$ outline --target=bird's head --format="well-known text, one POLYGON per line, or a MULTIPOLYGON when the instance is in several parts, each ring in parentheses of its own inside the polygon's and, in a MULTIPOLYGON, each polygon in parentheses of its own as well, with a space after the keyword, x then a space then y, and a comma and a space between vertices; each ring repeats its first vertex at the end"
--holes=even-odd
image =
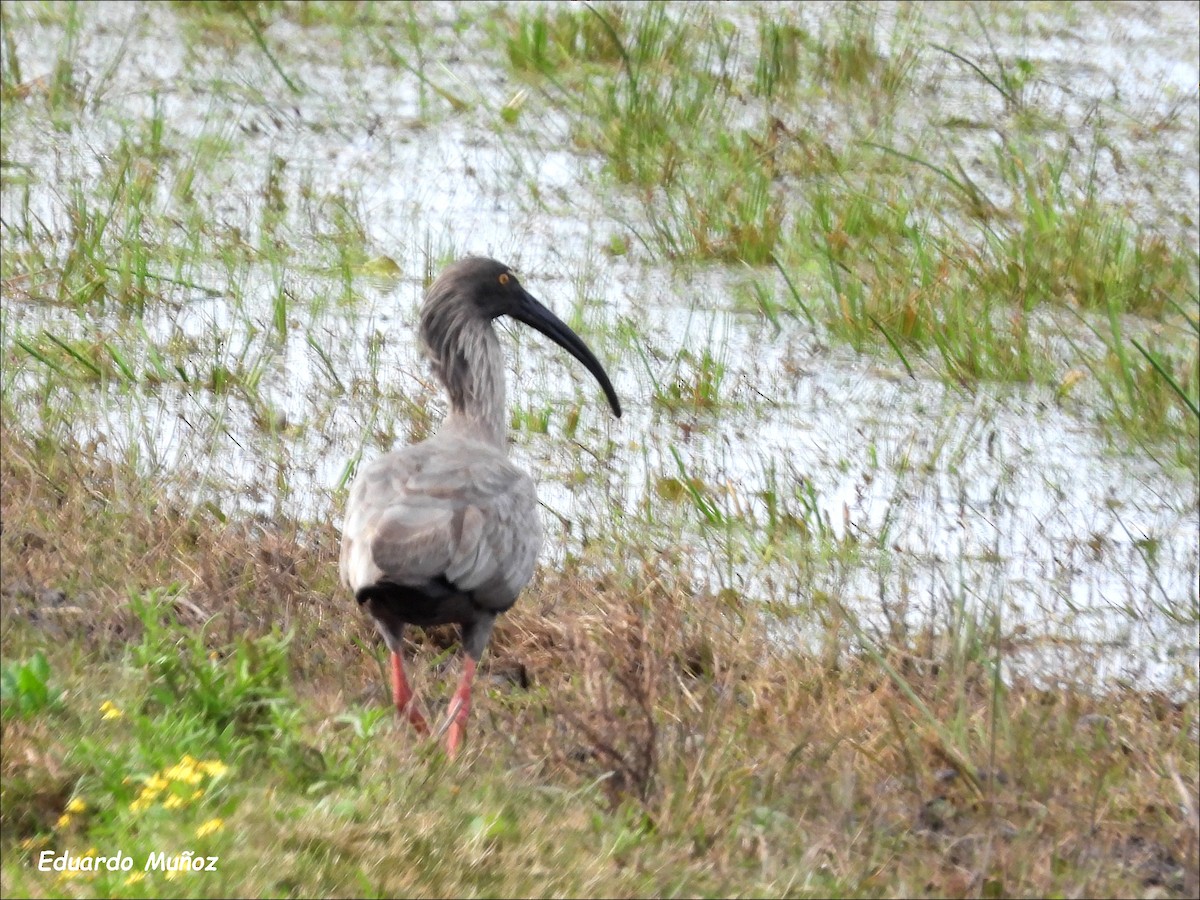
POLYGON ((568 351, 592 373, 603 390, 615 416, 621 417, 621 406, 611 382, 601 364, 579 336, 523 287, 511 268, 493 259, 482 257, 466 257, 447 267, 428 289, 422 308, 420 329, 422 338, 438 364, 449 355, 463 352, 455 343, 468 323, 488 322, 505 314, 536 329, 568 351))

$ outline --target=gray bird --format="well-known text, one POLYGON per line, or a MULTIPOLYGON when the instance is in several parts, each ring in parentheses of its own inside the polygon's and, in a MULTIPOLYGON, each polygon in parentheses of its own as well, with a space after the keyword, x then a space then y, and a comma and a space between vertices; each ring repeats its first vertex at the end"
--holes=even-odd
POLYGON ((521 286, 511 268, 489 258, 467 257, 448 267, 428 290, 420 313, 420 337, 435 374, 450 394, 450 411, 434 437, 378 458, 365 466, 352 486, 345 515, 340 562, 341 580, 373 618, 390 651, 393 694, 396 711, 422 733, 430 731, 413 698, 402 663, 402 636, 405 625, 428 626, 456 623, 462 628, 463 672, 446 717, 448 755, 455 756, 465 734, 473 677, 498 615, 509 609, 532 576, 542 537, 535 487, 529 476, 510 461, 506 449, 504 357, 491 320, 506 314, 538 330, 576 357, 598 380, 616 417, 622 415, 619 401, 604 368, 574 332, 521 286))

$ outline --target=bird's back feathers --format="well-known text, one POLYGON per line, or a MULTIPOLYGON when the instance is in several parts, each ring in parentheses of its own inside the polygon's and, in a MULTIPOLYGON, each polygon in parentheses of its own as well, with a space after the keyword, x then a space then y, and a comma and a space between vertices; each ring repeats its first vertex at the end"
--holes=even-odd
POLYGON ((541 530, 533 482, 503 452, 484 442, 466 440, 460 435, 439 436, 378 458, 364 468, 352 486, 344 528, 340 569, 343 583, 357 594, 380 583, 418 588, 441 580, 485 610, 498 612, 508 608, 531 577, 541 541, 541 530))

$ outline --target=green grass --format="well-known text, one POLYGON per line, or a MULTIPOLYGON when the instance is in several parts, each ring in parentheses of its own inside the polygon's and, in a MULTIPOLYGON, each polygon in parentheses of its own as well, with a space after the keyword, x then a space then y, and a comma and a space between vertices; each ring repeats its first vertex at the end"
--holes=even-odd
POLYGON ((825 32, 814 35, 787 19, 760 17, 755 51, 709 9, 679 16, 664 4, 560 9, 534 7, 516 14, 506 37, 510 65, 564 110, 576 145, 602 156, 608 176, 635 189, 642 214, 622 221, 652 259, 738 261, 753 267, 781 266, 785 282, 760 291, 759 307, 769 316, 778 293, 858 350, 894 353, 912 374, 918 363, 936 375, 970 385, 994 380, 1055 384, 1070 368, 1087 367, 1097 380, 1103 418, 1136 440, 1189 451, 1198 444, 1195 371, 1200 352, 1191 333, 1172 329, 1173 354, 1156 369, 1119 330, 1104 336, 1118 367, 1084 351, 1064 368, 1050 337, 1079 328, 1072 319, 1061 327, 1029 315, 1040 308, 1096 310, 1102 317, 1136 316, 1147 328, 1160 329, 1170 310, 1195 305, 1198 255, 1101 198, 1101 154, 1119 152, 1100 126, 1084 141, 1040 113, 1027 98, 1038 71, 1025 57, 1008 63, 999 55, 979 10, 972 13, 988 44, 991 59, 974 60, 942 45, 922 46, 920 12, 902 18, 884 54, 875 13, 852 6, 833 15, 825 32), (945 55, 1003 99, 1008 113, 997 125, 990 159, 968 161, 943 123, 925 116, 917 131, 896 121, 894 108, 910 106, 917 59, 945 55), (820 127, 805 111, 832 90, 834 122, 820 127), (914 146, 937 146, 936 159, 914 146), (747 104, 747 94, 769 102, 747 104))
MULTIPOLYGON (((312 615, 327 600, 336 549, 331 531, 304 535, 284 523, 257 537, 191 520, 150 515, 142 506, 86 499, 105 477, 77 450, 68 461, 46 456, 7 433, 4 497, 67 491, 53 546, 35 541, 45 527, 32 507, 6 502, 3 550, 10 588, 5 657, 41 673, 19 701, 4 692, 5 893, 122 896, 258 893, 601 894, 897 894, 919 886, 944 895, 987 889, 1010 893, 1184 891, 1191 831, 1174 781, 1195 785, 1195 700, 1179 704, 1134 693, 1088 696, 999 681, 997 625, 963 607, 952 645, 918 633, 902 644, 869 637, 838 603, 827 607, 850 639, 823 662, 791 652, 767 636, 770 618, 726 594, 696 594, 651 568, 598 582, 580 572, 547 577, 532 594, 558 597, 559 617, 542 618, 534 599, 503 622, 489 666, 500 680, 483 679, 467 754, 455 765, 392 721, 380 689, 356 702, 357 685, 383 680, 349 600, 329 617, 312 615), (83 574, 93 626, 89 635, 30 656, 48 632, 72 621, 70 608, 41 607, 20 587, 65 564, 83 574), (144 873, 38 874, 31 864, 43 850, 84 854, 130 854, 144 873), (144 872, 146 857, 185 851, 218 856, 217 874, 144 872), (93 539, 118 523, 126 536, 119 557, 93 539), (515 661, 522 678, 503 675, 515 661)), ((410 664, 435 709, 450 687, 431 667, 442 645, 424 642, 410 664)))

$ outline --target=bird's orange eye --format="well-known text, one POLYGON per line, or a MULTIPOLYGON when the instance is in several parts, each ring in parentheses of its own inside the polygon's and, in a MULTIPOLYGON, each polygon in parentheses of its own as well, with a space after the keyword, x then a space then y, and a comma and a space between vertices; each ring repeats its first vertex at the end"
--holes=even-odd
POLYGON ((499 283, 502 285, 506 285, 509 283, 510 277, 508 273, 503 273, 499 275, 499 283))

